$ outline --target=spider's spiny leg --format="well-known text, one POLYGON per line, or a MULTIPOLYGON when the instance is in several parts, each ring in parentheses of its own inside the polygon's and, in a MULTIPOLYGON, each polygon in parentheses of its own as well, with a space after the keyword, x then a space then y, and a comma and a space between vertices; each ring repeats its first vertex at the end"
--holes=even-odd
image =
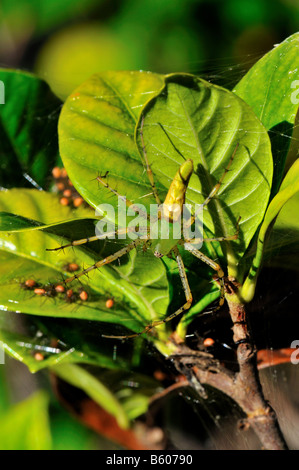
POLYGON ((173 313, 168 316, 162 320, 155 321, 151 324, 151 328, 167 322, 171 320, 183 312, 189 309, 191 305, 193 300, 192 295, 188 281, 184 264, 181 256, 177 247, 172 249, 175 255, 178 266, 180 278, 182 283, 186 299, 186 303, 173 313))
POLYGON ((186 250, 190 252, 196 257, 202 261, 216 271, 217 273, 218 278, 220 286, 220 298, 218 306, 213 310, 216 311, 224 304, 225 298, 225 287, 224 283, 225 277, 224 273, 220 265, 208 257, 200 251, 191 245, 185 242, 184 246, 186 250))
POLYGON ((127 339, 136 337, 148 332, 155 327, 163 324, 171 320, 183 312, 189 309, 191 305, 193 300, 186 273, 182 258, 180 254, 178 249, 175 247, 173 250, 176 257, 176 260, 178 264, 179 272, 183 287, 186 299, 185 304, 173 313, 168 316, 162 320, 157 320, 146 326, 141 332, 130 335, 122 336, 113 336, 101 335, 107 338, 122 339, 127 339))
POLYGON ((96 180, 100 183, 107 189, 123 201, 125 202, 126 206, 131 208, 133 211, 138 212, 143 218, 148 219, 149 218, 145 211, 144 213, 139 206, 135 204, 124 196, 123 196, 110 186, 105 179, 107 175, 103 176, 98 176, 97 175, 96 180))
POLYGON ((114 261, 126 254, 135 248, 140 244, 144 242, 144 239, 137 239, 133 241, 130 244, 114 253, 115 254, 110 255, 103 259, 90 266, 79 273, 65 280, 65 283, 69 283, 78 278, 88 273, 93 270, 98 269, 103 266, 109 264, 114 261))
MULTIPOLYGON (((96 235, 95 236, 83 238, 84 239, 75 240, 67 244, 54 248, 50 249, 46 249, 46 251, 56 251, 63 250, 68 247, 73 247, 82 245, 87 243, 92 242, 99 240, 103 240, 107 238, 116 238, 116 236, 130 233, 131 232, 135 232, 136 228, 132 226, 133 227, 129 227, 118 229, 118 230, 105 233, 96 235)), ((146 240, 147 238, 147 230, 144 229, 144 236, 146 240)), ((141 230, 143 230, 142 227, 141 230)))
POLYGON ((144 116, 142 116, 140 130, 140 135, 145 164, 148 177, 153 193, 154 196, 158 205, 161 205, 161 201, 159 197, 157 189, 154 181, 154 177, 150 166, 149 163, 145 146, 144 138, 143 134, 144 120, 144 116))
POLYGON ((82 239, 76 240, 73 241, 67 244, 54 248, 50 249, 46 248, 46 251, 56 251, 63 250, 64 248, 77 246, 91 242, 98 240, 98 236, 93 236, 91 237, 87 237, 82 239))
POLYGON ((119 339, 121 340, 133 338, 141 335, 147 331, 149 331, 145 328, 144 330, 139 333, 135 333, 131 335, 121 335, 123 336, 117 335, 100 335, 105 338, 115 339, 119 339))
POLYGON ((239 217, 236 224, 236 230, 234 234, 232 235, 220 237, 212 238, 201 238, 187 239, 183 240, 187 243, 192 244, 199 244, 205 242, 218 242, 229 241, 238 239, 240 227, 239 228, 239 223, 241 219, 241 217, 239 217))
POLYGON ((155 327, 170 321, 174 318, 190 308, 193 300, 185 269, 182 258, 176 246, 173 250, 175 255, 178 266, 180 278, 182 283, 186 299, 186 303, 173 313, 168 316, 162 320, 156 320, 146 327, 142 333, 146 332, 155 327))

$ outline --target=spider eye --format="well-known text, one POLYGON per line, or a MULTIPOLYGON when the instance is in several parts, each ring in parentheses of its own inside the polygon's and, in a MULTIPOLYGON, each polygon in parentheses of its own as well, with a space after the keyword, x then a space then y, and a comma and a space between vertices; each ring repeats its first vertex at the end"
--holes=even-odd
POLYGON ((157 251, 155 251, 154 254, 157 258, 162 258, 163 256, 163 254, 157 251))

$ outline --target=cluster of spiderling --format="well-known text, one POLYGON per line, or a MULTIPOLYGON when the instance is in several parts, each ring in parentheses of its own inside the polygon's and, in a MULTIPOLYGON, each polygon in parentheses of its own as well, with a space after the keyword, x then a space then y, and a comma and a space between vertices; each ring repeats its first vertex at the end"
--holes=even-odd
POLYGON ((80 288, 76 291, 72 289, 67 289, 63 284, 55 283, 51 283, 43 284, 38 282, 33 279, 27 279, 26 281, 21 283, 21 287, 26 290, 31 290, 36 296, 54 298, 56 297, 61 298, 68 303, 72 303, 82 300, 80 301, 86 302, 89 298, 89 294, 84 288, 80 288))
MULTIPOLYGON (((58 298, 62 299, 67 303, 73 303, 81 301, 85 302, 90 300, 90 296, 88 292, 82 287, 77 290, 71 289, 67 289, 63 283, 51 283, 43 284, 33 279, 30 278, 24 281, 26 282, 21 282, 20 286, 25 290, 32 291, 36 295, 41 297, 45 297, 54 298, 58 296, 58 298)), ((76 263, 69 263, 63 267, 64 271, 73 272, 78 271, 79 267, 76 263)), ((110 309, 113 308, 115 302, 113 298, 108 298, 105 303, 106 308, 110 309)))
POLYGON ((55 187, 60 197, 60 203, 65 206, 69 206, 77 208, 85 203, 83 199, 76 190, 73 185, 66 172, 65 168, 54 167, 52 171, 52 175, 54 180, 55 187))

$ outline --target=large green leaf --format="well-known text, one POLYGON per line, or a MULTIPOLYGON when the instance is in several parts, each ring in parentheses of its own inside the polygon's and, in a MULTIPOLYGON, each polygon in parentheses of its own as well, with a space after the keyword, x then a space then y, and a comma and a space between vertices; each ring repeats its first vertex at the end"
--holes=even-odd
POLYGON ((39 229, 46 225, 62 225, 62 233, 65 229, 63 225, 66 221, 69 223, 73 220, 83 219, 98 220, 92 209, 81 207, 74 209, 60 204, 58 198, 55 194, 44 191, 41 192, 34 189, 21 189, 14 188, 7 191, 0 191, 0 231, 20 231, 28 229, 31 230, 34 228, 39 229))
POLYGON ((263 262, 267 265, 281 268, 299 270, 299 221, 298 217, 299 207, 299 194, 297 191, 285 204, 279 213, 271 231, 264 250, 263 262))
POLYGON ((70 320, 30 316, 22 319, 22 329, 27 331, 26 335, 16 332, 18 328, 18 316, 10 312, 0 312, 0 336, 5 352, 15 359, 24 363, 32 373, 48 367, 53 372, 66 381, 83 390, 106 410, 115 416, 121 426, 126 427, 129 421, 146 412, 149 404, 150 397, 160 390, 160 384, 154 380, 138 372, 136 360, 136 354, 139 348, 134 353, 135 343, 118 344, 116 348, 115 341, 100 339, 100 326, 96 327, 87 322, 81 322, 70 320), (89 365, 89 370, 78 366, 79 363, 89 365))
POLYGON ((93 350, 87 340, 81 349, 78 348, 73 335, 64 334, 68 339, 70 344, 67 344, 59 338, 56 346, 56 338, 52 338, 54 343, 51 342, 51 337, 39 334, 38 336, 31 337, 27 335, 16 333, 1 327, 0 332, 0 337, 4 351, 10 356, 26 365, 31 373, 35 373, 43 369, 66 363, 82 363, 110 369, 126 369, 129 367, 125 360, 118 357, 115 359, 109 350, 100 352, 94 346, 93 350))
MULTIPOLYGON (((168 76, 167 84, 162 93, 154 93, 153 77, 157 81, 157 76, 146 74, 130 74, 126 90, 121 82, 123 74, 111 73, 106 76, 95 76, 83 84, 69 98, 64 105, 59 122, 60 151, 66 168, 77 189, 92 206, 96 207, 101 203, 117 204, 117 199, 106 188, 98 187, 94 179, 98 171, 102 176, 108 172, 107 183, 131 201, 141 203, 147 207, 155 201, 143 163, 142 145, 137 149, 134 140, 134 131, 142 106, 146 105, 145 111, 144 136, 149 159, 160 196, 162 200, 167 192, 172 179, 183 159, 179 153, 194 160, 196 173, 192 176, 187 195, 187 202, 201 204, 223 173, 238 142, 239 147, 232 166, 219 192, 219 200, 210 203, 212 217, 206 212, 204 223, 209 236, 222 236, 234 234, 236 227, 236 220, 242 216, 240 241, 234 244, 234 248, 227 249, 230 274, 237 275, 237 264, 249 243, 262 219, 270 193, 272 173, 272 160, 269 139, 265 129, 247 105, 232 93, 192 76, 182 75, 168 76), (150 99, 147 106, 145 96, 150 99)), ((198 279, 192 284, 200 287, 201 295, 194 295, 197 302, 189 314, 191 318, 215 298, 215 290, 210 282, 211 273, 202 286, 198 279)), ((221 246, 210 246, 205 249, 212 258, 222 256, 221 246)), ((198 272, 199 262, 195 261, 194 266, 187 267, 198 272)), ((177 305, 178 294, 175 290, 173 305, 177 305)), ((161 89, 161 78, 158 82, 161 89)))
POLYGON ((236 274, 238 261, 246 249, 263 217, 270 193, 272 173, 272 159, 269 139, 265 129, 248 106, 231 92, 189 75, 172 75, 167 77, 165 89, 145 107, 143 132, 147 155, 158 185, 166 191, 184 158, 193 160, 195 171, 191 177, 186 196, 186 202, 193 205, 202 203, 223 174, 238 143, 239 145, 235 157, 216 197, 208 204, 208 210, 204 212, 203 222, 205 230, 213 236, 225 236, 234 234, 237 220, 241 216, 241 233, 238 241, 232 243, 228 250, 228 264, 231 274, 236 274))
MULTIPOLYGON (((285 166, 285 172, 289 170, 289 169, 299 156, 299 144, 298 146, 299 138, 299 107, 298 105, 298 108, 293 127, 292 139, 291 140, 287 155, 285 166)), ((298 85, 296 97, 295 99, 297 99, 299 105, 299 81, 299 79, 297 83, 298 85)))
POLYGON ((99 188, 95 179, 98 174, 104 174, 109 170, 109 183, 113 187, 117 186, 119 193, 133 199, 137 199, 145 195, 148 191, 148 184, 134 139, 135 126, 140 112, 145 103, 159 92, 163 85, 162 77, 155 74, 143 72, 107 72, 95 75, 85 82, 72 93, 63 106, 59 121, 59 146, 64 165, 72 182, 78 191, 90 205, 96 208, 101 203, 113 203, 110 192, 99 188))
POLYGON ((0 310, 0 339, 5 353, 26 365, 31 373, 63 363, 83 363, 109 369, 127 371, 138 366, 139 357, 134 354, 135 343, 119 343, 115 350, 115 343, 109 339, 101 338, 103 324, 68 318, 49 317, 36 315, 19 315, 11 311, 0 310), (22 331, 20 334, 20 321, 22 325, 22 331))
MULTIPOLYGON (((50 212, 48 213, 49 221, 53 221, 52 223, 46 225, 31 219, 5 212, 0 213, 0 231, 18 232, 37 230, 42 230, 48 233, 52 233, 71 240, 76 232, 77 238, 83 238, 94 232, 97 219, 78 218, 66 221, 53 222, 57 215, 50 212)), ((186 267, 189 283, 191 287, 194 301, 194 305, 184 320, 189 325, 190 320, 215 300, 219 295, 219 289, 210 283, 210 277, 203 269, 201 264, 193 264, 191 259, 186 267)), ((180 307, 184 303, 184 299, 183 295, 177 295, 181 290, 181 282, 177 265, 174 259, 165 259, 168 272, 169 285, 172 292, 172 301, 167 311, 174 311, 180 307)), ((46 207, 53 202, 53 197, 43 193, 38 195, 41 199, 40 202, 46 207)), ((35 371, 45 366, 45 361, 38 365, 30 355, 30 364, 26 363, 31 370, 35 371)), ((27 200, 26 206, 33 195, 37 195, 35 191, 24 191, 23 199, 27 200)), ((11 346, 11 342, 9 342, 9 347, 11 351, 15 351, 14 355, 24 356, 20 352, 18 346, 11 346)), ((89 211, 83 210, 79 210, 77 215, 89 215, 89 211)), ((65 208, 61 210, 64 216, 70 215, 70 210, 65 208)), ((96 247, 101 251, 101 245, 92 244, 93 251, 97 252, 96 247)), ((11 189, 10 194, 14 194, 18 197, 19 192, 11 189)), ((51 361, 60 361, 60 356, 56 355, 51 361)), ((85 354, 81 354, 82 362, 87 362, 85 354)), ((62 352, 63 361, 65 356, 62 352)), ((10 201, 15 198, 10 197, 10 201)), ((116 245, 111 244, 111 248, 116 245)), ((90 362, 94 362, 92 358, 90 362)))
MULTIPOLYGON (((99 252, 79 247, 74 251, 70 249, 58 252, 50 252, 45 250, 59 246, 60 240, 55 234, 55 225, 49 225, 51 234, 35 230, 5 233, 0 233, 1 259, 1 286, 0 301, 1 309, 54 317, 78 318, 120 324, 138 332, 152 320, 165 314, 169 301, 166 275, 163 263, 146 252, 137 254, 136 250, 121 258, 121 263, 111 264, 93 272, 84 284, 89 294, 88 302, 66 303, 65 297, 43 298, 23 289, 20 285, 27 279, 32 277, 43 286, 51 283, 56 283, 67 276, 66 265, 71 262, 77 263, 80 268, 94 264, 95 262, 120 248, 120 244, 107 244, 102 240, 99 252), (111 297, 115 299, 114 308, 106 307, 106 300, 111 297), (144 263, 148 269, 144 270, 144 263)), ((65 218, 67 209, 61 206, 54 195, 31 190, 16 190, 3 192, 0 199, 0 204, 7 210, 16 214, 21 213, 30 219, 39 214, 39 220, 51 221, 65 218)), ((57 224, 58 232, 61 236, 61 224, 57 224)), ((69 220, 69 224, 74 228, 74 220, 69 220)), ((68 219, 75 216, 70 211, 68 219)), ((19 227, 18 218, 15 218, 17 227, 19 227)), ((73 289, 77 291, 79 286, 75 285, 73 289)), ((78 221, 82 226, 82 218, 78 221)))
POLYGON ((27 185, 23 174, 27 174, 41 186, 46 185, 50 169, 59 161, 57 135, 57 123, 61 105, 60 100, 54 96, 46 83, 33 75, 13 70, 6 70, 0 69, 0 80, 4 83, 5 91, 5 105, 0 106, 0 138, 1 142, 0 151, 0 186, 6 187, 27 185))
MULTIPOLYGON (((0 420, 2 415, 6 412, 10 404, 10 394, 9 390, 10 388, 7 382, 6 377, 6 370, 3 366, 0 369, 0 420)), ((1 348, 1 360, 3 351, 1 348)))
POLYGON ((260 59, 241 80, 235 88, 234 91, 249 104, 264 125, 268 130, 273 128, 282 122, 294 123, 296 114, 298 107, 298 93, 295 92, 298 87, 292 83, 299 78, 299 58, 298 54, 299 40, 299 32, 288 38, 260 59))
POLYGON ((291 139, 296 114, 298 109, 299 69, 299 56, 298 52, 299 42, 299 33, 296 33, 278 45, 255 64, 236 86, 234 92, 250 105, 253 110, 269 132, 271 138, 275 165, 274 191, 277 190, 283 174, 286 155, 291 139))

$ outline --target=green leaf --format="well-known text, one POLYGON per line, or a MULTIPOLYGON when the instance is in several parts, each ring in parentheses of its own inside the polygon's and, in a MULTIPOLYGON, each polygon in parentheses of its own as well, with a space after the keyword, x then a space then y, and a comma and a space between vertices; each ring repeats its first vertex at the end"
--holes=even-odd
MULTIPOLYGON (((103 388, 109 390, 115 401, 120 404, 128 420, 134 419, 147 411, 150 398, 161 389, 158 382, 136 371, 136 363, 133 367, 132 351, 135 347, 135 343, 126 343, 115 348, 115 343, 108 339, 99 341, 96 328, 87 323, 81 324, 77 322, 58 319, 51 319, 28 316, 22 321, 22 328, 27 330, 26 335, 13 332, 0 328, 0 339, 3 343, 5 352, 15 359, 24 363, 33 373, 45 368, 55 369, 65 364, 84 363, 90 366, 98 366, 91 369, 89 375, 95 375, 95 381, 98 375, 103 388)), ((10 313, 4 314, 0 311, 0 322, 14 330, 18 329, 17 316, 10 313), (16 325, 12 326, 12 320, 16 325)), ((94 381, 86 380, 83 386, 86 393, 93 398, 94 388, 94 381)), ((104 402, 104 408, 111 412, 110 408, 104 402)), ((77 386, 81 387, 82 380, 78 379, 77 386)), ((74 385, 74 378, 72 374, 70 382, 74 385)), ((105 392, 102 399, 106 401, 105 392)), ((67 375, 61 378, 67 379, 67 375)), ((99 396, 97 402, 102 398, 99 396)))
POLYGON ((263 263, 268 266, 298 270, 299 268, 299 222, 298 218, 299 206, 299 193, 297 193, 288 200, 279 213, 276 219, 264 249, 263 263))
MULTIPOLYGON (((0 371, 0 421, 1 423, 1 418, 2 416, 7 410, 10 405, 10 388, 7 379, 7 368, 1 366, 0 371)), ((2 359, 3 350, 2 345, 0 345, 1 351, 0 349, 1 359, 2 359)))
POLYGON ((299 41, 299 33, 296 33, 278 45, 255 64, 236 86, 234 92, 250 105, 252 109, 267 129, 271 138, 275 165, 274 190, 273 195, 277 190, 282 178, 286 156, 291 139, 296 114, 298 110, 299 70, 299 57, 298 53, 299 41))
POLYGON ((58 364, 69 363, 80 363, 96 365, 100 367, 115 368, 123 368, 126 366, 125 361, 114 360, 111 356, 111 352, 105 355, 95 351, 91 351, 86 347, 82 349, 88 350, 85 353, 74 346, 68 348, 59 344, 54 347, 48 339, 45 344, 45 337, 42 338, 42 341, 37 338, 33 338, 8 331, 2 328, 0 331, 0 336, 4 351, 15 359, 25 364, 31 373, 35 373, 46 368, 52 367, 58 364))
POLYGON ((6 187, 17 186, 26 186, 27 182, 23 175, 25 173, 41 186, 46 185, 50 169, 60 161, 58 154, 57 129, 57 124, 61 103, 53 94, 46 83, 33 75, 17 71, 0 69, 0 80, 4 83, 5 91, 5 105, 0 106, 0 138, 1 142, 0 155, 1 166, 0 171, 0 186, 6 187))
MULTIPOLYGON (((50 233, 43 233, 37 230, 26 230, 22 232, 0 233, 0 281, 2 288, 0 292, 1 309, 52 317, 74 318, 119 324, 138 332, 152 320, 165 314, 169 300, 168 287, 165 268, 162 262, 148 253, 137 253, 135 249, 127 256, 123 256, 120 263, 110 264, 92 272, 84 285, 89 297, 87 303, 79 300, 74 303, 67 303, 64 293, 53 298, 41 297, 22 287, 25 279, 32 278, 43 287, 47 287, 51 283, 59 283, 70 274, 65 270, 69 262, 76 263, 81 269, 116 251, 123 245, 103 241, 97 246, 100 250, 94 251, 90 248, 78 247, 57 252, 50 252, 45 250, 61 245, 61 224, 49 226, 50 233), (106 299, 114 297, 114 307, 109 309, 106 305, 106 299), (54 235, 56 228, 59 236, 54 235), (147 269, 143 269, 146 263, 147 269)), ((22 213, 31 220, 38 215, 39 220, 53 222, 54 220, 73 219, 63 224, 63 231, 70 233, 67 227, 70 223, 74 237, 75 212, 61 206, 53 195, 32 190, 15 190, 0 193, 0 209, 4 208, 10 212, 22 213)), ((78 219, 79 233, 82 235, 82 219, 78 219)), ((78 294, 78 284, 71 286, 78 294)))
POLYGON ((258 274, 261 266, 266 240, 267 233, 271 225, 276 218, 283 207, 295 194, 299 192, 299 159, 292 166, 285 177, 278 192, 269 205, 259 232, 255 257, 254 257, 250 271, 241 290, 241 294, 244 301, 248 302, 252 300, 255 290, 258 274))
MULTIPOLYGON (((31 373, 62 363, 82 363, 114 370, 130 370, 138 358, 134 352, 134 342, 118 345, 118 351, 114 350, 115 343, 108 339, 101 338, 101 332, 102 324, 80 320, 30 315, 22 316, 22 335, 19 330, 20 315, 11 311, 7 312, 0 311, 0 340, 3 344, 4 351, 10 356, 26 365, 31 373)), ((142 353, 142 348, 136 353, 139 357, 142 353)))
POLYGON ((162 77, 155 74, 143 72, 108 72, 95 75, 81 85, 72 93, 63 106, 59 121, 59 146, 64 165, 72 182, 78 191, 87 202, 95 208, 101 203, 117 204, 117 199, 111 197, 111 193, 104 188, 99 188, 95 178, 99 173, 103 175, 109 170, 109 183, 113 189, 117 185, 118 192, 130 199, 137 199, 149 191, 144 170, 134 139, 135 126, 140 112, 145 103, 159 92, 164 83, 162 77))
POLYGON ((216 197, 212 199, 204 213, 203 224, 206 232, 215 237, 233 235, 236 229, 236 221, 241 216, 241 233, 238 241, 229 244, 227 251, 227 262, 230 274, 236 275, 238 263, 245 251, 263 217, 270 193, 272 173, 272 159, 269 139, 266 131, 249 107, 233 93, 192 76, 179 74, 167 76, 165 89, 155 98, 150 101, 144 110, 144 126, 143 133, 147 155, 158 186, 167 191, 176 172, 185 159, 192 159, 195 170, 189 182, 185 201, 193 205, 202 203, 222 176, 238 143, 236 155, 216 197))
POLYGON ((294 123, 298 105, 298 86, 291 85, 299 78, 299 58, 298 54, 299 38, 299 32, 288 38, 260 59, 241 80, 235 88, 234 92, 250 105, 253 110, 267 129, 271 129, 282 122, 294 123))
MULTIPOLYGON (((289 169, 299 156, 299 148, 298 144, 299 138, 299 107, 296 115, 294 124, 293 129, 292 137, 288 151, 287 157, 286 158, 286 162, 284 171, 286 172, 289 169)), ((299 93, 298 95, 298 104, 299 102, 299 93)), ((299 91, 299 87, 298 85, 298 89, 299 91)))
POLYGON ((0 436, 0 450, 50 450, 52 446, 49 422, 48 409, 48 397, 42 392, 38 392, 27 399, 15 405, 9 409, 5 415, 1 417, 0 436))
POLYGON ((93 210, 89 208, 80 207, 76 209, 72 209, 67 206, 63 206, 59 203, 59 199, 56 194, 51 193, 44 191, 39 191, 32 189, 21 189, 14 188, 7 191, 0 191, 0 231, 4 231, 11 232, 36 229, 41 229, 46 226, 61 226, 61 231, 58 227, 54 233, 60 230, 62 233, 67 229, 64 226, 65 222, 70 223, 79 219, 92 220, 95 222, 100 219, 95 215, 93 210))

